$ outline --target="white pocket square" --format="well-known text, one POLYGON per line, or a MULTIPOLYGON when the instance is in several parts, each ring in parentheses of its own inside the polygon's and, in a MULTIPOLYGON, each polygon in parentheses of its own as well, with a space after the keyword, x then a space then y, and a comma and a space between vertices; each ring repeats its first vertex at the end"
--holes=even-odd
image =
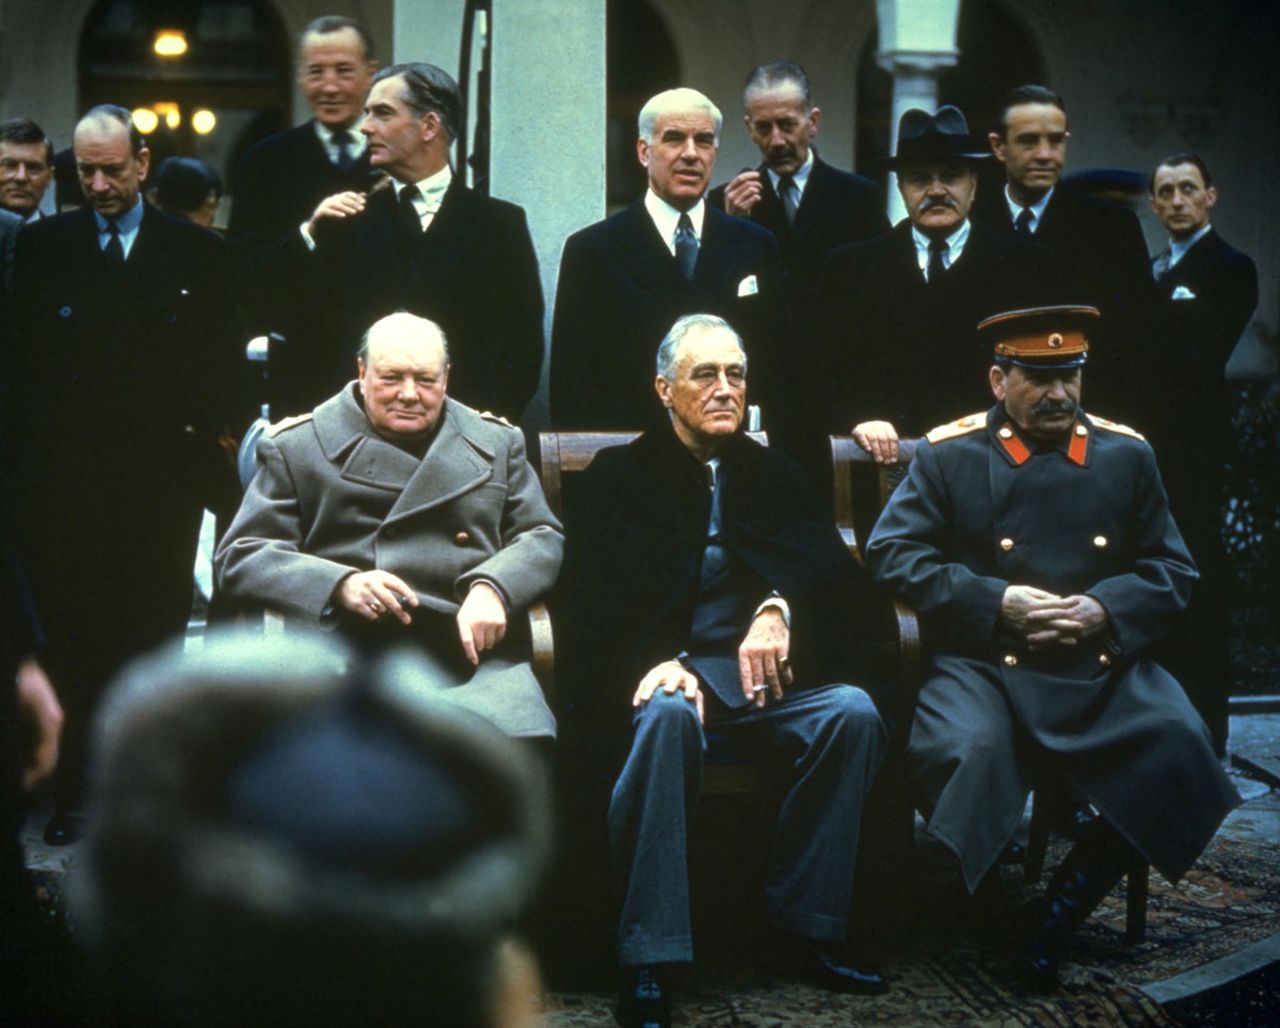
POLYGON ((1192 290, 1185 286, 1179 285, 1174 290, 1171 296, 1171 300, 1189 300, 1196 299, 1196 295, 1192 290))
POLYGON ((750 274, 741 280, 738 286, 737 296, 740 297, 756 295, 759 291, 758 281, 755 274, 750 274))

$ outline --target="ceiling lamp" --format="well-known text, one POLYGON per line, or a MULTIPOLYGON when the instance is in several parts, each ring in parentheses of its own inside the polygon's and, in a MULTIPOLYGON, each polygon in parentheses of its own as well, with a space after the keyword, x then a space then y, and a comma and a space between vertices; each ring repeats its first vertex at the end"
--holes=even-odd
POLYGON ((193 112, 191 116, 191 126, 198 135, 206 135, 212 132, 216 126, 217 120, 214 112, 208 109, 201 108, 193 112))
POLYGON ((153 49, 156 55, 165 58, 177 58, 182 56, 189 50, 185 34, 182 30, 172 29, 159 29, 156 34, 153 44, 153 49))
POLYGON ((172 101, 161 101, 153 104, 153 109, 164 121, 169 130, 176 130, 181 124, 181 114, 179 105, 172 101))
POLYGON ((144 135, 148 135, 155 131, 159 123, 159 118, 155 111, 149 108, 142 107, 134 109, 131 113, 133 124, 144 135))

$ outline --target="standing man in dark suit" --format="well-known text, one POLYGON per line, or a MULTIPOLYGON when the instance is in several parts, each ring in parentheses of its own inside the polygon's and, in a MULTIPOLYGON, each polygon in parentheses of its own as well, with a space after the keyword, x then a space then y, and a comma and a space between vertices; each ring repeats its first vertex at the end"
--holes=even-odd
POLYGON ((1099 407, 1125 419, 1140 419, 1140 399, 1129 385, 1141 371, 1138 353, 1149 324, 1153 295, 1144 234, 1134 212, 1109 202, 1091 197, 1061 184, 1069 137, 1063 97, 1042 85, 1026 85, 1010 91, 1001 101, 998 123, 987 139, 996 158, 1005 166, 1007 182, 1003 191, 983 196, 974 219, 1007 234, 1033 239, 1051 253, 1069 291, 1062 294, 1069 300, 1098 307, 1103 318, 1098 329, 1102 358, 1091 370, 1091 392, 1099 398, 1099 407))
POLYGON ((1150 205, 1169 233, 1169 246, 1152 260, 1158 300, 1150 350, 1143 427, 1156 450, 1171 506, 1202 575, 1187 613, 1187 630, 1174 636, 1163 655, 1210 726, 1219 753, 1226 749, 1227 693, 1231 672, 1228 644, 1232 590, 1222 539, 1224 466, 1233 457, 1232 400, 1224 372, 1226 365, 1258 302, 1257 272, 1253 260, 1228 244, 1211 225, 1211 213, 1219 197, 1206 163, 1193 153, 1178 153, 1161 160, 1150 181, 1150 205))
POLYGON ((563 252, 552 332, 550 396, 552 425, 567 430, 640 428, 655 417, 649 388, 652 350, 678 316, 698 312, 718 314, 737 327, 755 357, 768 429, 784 412, 769 407, 770 363, 780 299, 777 243, 767 230, 713 208, 703 198, 714 168, 723 116, 713 103, 697 90, 681 88, 658 93, 645 104, 639 116, 638 160, 647 170, 649 187, 644 197, 620 212, 569 237, 563 252))
POLYGON ((86 207, 26 226, 19 237, 15 274, 14 331, 8 334, 21 510, 17 511, 19 550, 46 638, 38 658, 60 692, 67 716, 63 759, 56 778, 56 810, 45 836, 53 844, 73 841, 78 832, 88 725, 100 691, 122 663, 186 627, 192 593, 192 572, 203 509, 230 514, 237 494, 230 457, 223 445, 238 399, 235 390, 239 333, 230 303, 223 247, 215 234, 157 212, 140 198, 150 156, 126 109, 105 105, 90 110, 75 127, 73 147, 86 207))
POLYGON ((766 892, 774 921, 800 943, 814 972, 827 987, 866 993, 885 992, 885 979, 872 970, 850 966, 840 954, 847 934, 862 808, 886 748, 886 728, 872 700, 872 592, 834 529, 829 512, 813 500, 797 467, 774 447, 763 448, 740 432, 747 394, 748 359, 735 332, 718 316, 693 315, 678 319, 657 350, 655 389, 665 418, 628 445, 602 451, 582 476, 568 527, 568 668, 572 694, 570 746, 600 753, 602 760, 573 771, 584 793, 594 794, 595 778, 616 779, 606 812, 612 854, 624 895, 616 948, 625 976, 618 1018, 623 1025, 670 1024, 665 971, 693 959, 686 849, 709 733, 755 756, 774 755, 795 771, 779 814, 766 892))
MULTIPOLYGON (((272 401, 277 414, 296 413, 295 392, 304 392, 312 338, 322 323, 306 299, 305 283, 279 279, 276 259, 322 199, 340 191, 368 189, 373 180, 365 140, 356 127, 377 65, 372 37, 360 23, 348 17, 330 15, 314 19, 301 34, 297 68, 298 82, 313 113, 309 121, 260 141, 245 152, 232 183, 234 196, 228 234, 240 281, 240 293, 248 315, 247 326, 253 335, 276 332, 286 338, 272 355, 272 401)), ((323 397, 323 392, 305 405, 306 409, 323 397)))
POLYGON ((0 209, 12 212, 26 221, 35 221, 43 216, 40 206, 46 190, 53 180, 54 151, 52 145, 39 125, 28 119, 19 117, 0 122, 0 209))
POLYGON ((987 156, 973 150, 964 114, 954 106, 943 106, 934 116, 914 108, 900 119, 898 152, 885 162, 898 173, 898 185, 909 216, 886 235, 837 249, 831 260, 827 285, 825 347, 815 378, 828 396, 816 406, 824 420, 815 442, 825 443, 825 433, 852 431, 860 445, 881 462, 896 460, 899 435, 916 436, 983 398, 975 383, 986 361, 975 330, 979 321, 995 312, 1029 304, 1030 296, 1048 285, 1047 259, 1031 244, 1007 238, 968 219, 977 189, 976 163, 987 156))
POLYGON ((492 411, 515 422, 537 389, 544 351, 542 294, 536 256, 522 207, 471 191, 450 167, 450 147, 461 127, 461 106, 456 82, 442 70, 427 63, 388 66, 376 74, 361 125, 373 167, 391 178, 368 193, 343 192, 323 200, 290 244, 294 261, 306 266, 316 309, 325 313, 326 331, 316 337, 311 382, 317 404, 345 382, 351 357, 367 325, 401 309, 433 320, 445 331, 453 354, 450 394, 474 408, 492 411))
POLYGON ((744 123, 764 162, 757 168, 742 171, 725 185, 712 189, 706 199, 712 206, 750 220, 774 233, 779 243, 787 302, 789 335, 794 338, 797 327, 791 319, 818 290, 825 258, 835 247, 878 235, 890 229, 879 186, 870 179, 834 168, 819 158, 811 142, 818 133, 821 111, 813 103, 809 79, 803 68, 792 61, 780 61, 754 68, 743 87, 744 123))

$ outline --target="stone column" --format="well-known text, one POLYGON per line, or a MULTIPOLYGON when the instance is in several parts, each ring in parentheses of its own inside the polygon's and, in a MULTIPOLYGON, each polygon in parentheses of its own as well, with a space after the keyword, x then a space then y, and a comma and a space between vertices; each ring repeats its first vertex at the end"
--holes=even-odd
MULTIPOLYGON (((897 153, 897 126, 902 114, 913 106, 932 112, 937 108, 938 79, 944 70, 955 65, 958 58, 956 39, 960 0, 877 0, 879 39, 877 63, 892 75, 894 81, 891 118, 891 153, 897 153)), ((896 176, 890 174, 886 199, 889 217, 894 224, 907 215, 896 186, 896 176)))
MULTIPOLYGON (((495 0, 490 24, 492 78, 490 168, 492 195, 517 203, 526 210, 540 269, 547 312, 545 323, 548 340, 562 246, 569 233, 605 217, 605 141, 606 137, 605 0, 495 0)), ((457 76, 464 6, 463 0, 394 0, 394 53, 396 61, 427 60, 457 76)), ((548 351, 542 387, 523 419, 526 426, 536 431, 547 424, 546 389, 548 351)))

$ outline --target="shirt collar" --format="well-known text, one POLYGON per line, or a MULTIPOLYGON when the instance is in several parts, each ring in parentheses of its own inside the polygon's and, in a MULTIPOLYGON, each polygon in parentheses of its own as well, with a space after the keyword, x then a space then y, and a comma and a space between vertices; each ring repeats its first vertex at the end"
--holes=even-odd
MULTIPOLYGON (((312 120, 317 136, 328 153, 336 152, 336 144, 333 138, 337 130, 328 128, 317 120, 312 120)), ((367 138, 353 125, 345 129, 351 138, 350 153, 353 159, 362 155, 367 145, 367 138)))
POLYGON ((1183 258, 1189 249, 1193 246, 1211 230, 1211 225, 1207 223, 1192 236, 1184 240, 1178 241, 1171 239, 1169 249, 1170 255, 1169 266, 1174 266, 1183 258))
POLYGON ((414 183, 403 183, 393 179, 394 187, 398 198, 401 192, 410 185, 416 185, 420 196, 426 200, 428 204, 437 207, 452 182, 453 175, 451 167, 447 162, 443 167, 433 174, 414 183))
POLYGON ((1012 199, 1007 182, 1004 188, 1004 195, 1012 220, 1015 222, 1023 209, 1030 210, 1032 214, 1031 231, 1035 233, 1040 223, 1043 215, 1056 187, 1052 187, 1035 203, 1025 208, 1012 199))
MULTIPOLYGON (((967 217, 961 224, 946 240, 948 248, 943 255, 944 266, 950 268, 960 257, 970 235, 970 222, 967 217)), ((913 224, 911 230, 919 267, 923 271, 928 265, 930 239, 913 224)))
MULTIPOLYGON (((667 246, 674 251, 674 239, 681 212, 661 198, 651 188, 646 191, 644 199, 645 208, 667 246)), ((694 206, 686 212, 689 216, 695 234, 701 242, 705 212, 705 203, 701 197, 694 206)))
MULTIPOLYGON (((114 219, 118 230, 121 235, 128 235, 134 232, 139 228, 143 215, 143 202, 140 194, 132 208, 114 219)), ((108 219, 95 209, 93 213, 98 230, 101 235, 108 231, 108 219)))
MULTIPOLYGON (((814 151, 810 146, 805 163, 791 175, 791 177, 802 198, 814 164, 814 151)), ((771 168, 767 168, 767 172, 776 195, 780 195, 779 184, 781 176, 771 168)))

